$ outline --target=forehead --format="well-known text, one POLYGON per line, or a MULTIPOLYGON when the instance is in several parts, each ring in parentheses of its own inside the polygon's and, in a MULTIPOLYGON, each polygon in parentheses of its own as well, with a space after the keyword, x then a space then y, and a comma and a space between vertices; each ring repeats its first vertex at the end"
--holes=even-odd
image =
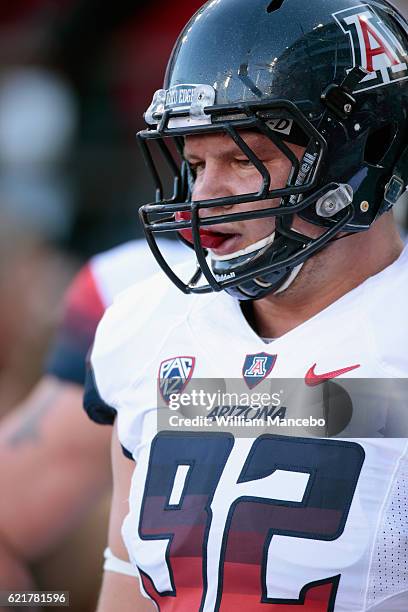
MULTIPOLYGON (((241 149, 232 139, 227 133, 214 133, 212 134, 190 135, 185 138, 185 144, 184 153, 186 158, 207 156, 208 155, 218 156, 233 155, 237 153, 242 153, 241 149)), ((239 134, 246 144, 259 155, 269 154, 270 155, 281 155, 280 151, 269 138, 264 135, 254 131, 245 130, 247 131, 240 131, 239 134)))

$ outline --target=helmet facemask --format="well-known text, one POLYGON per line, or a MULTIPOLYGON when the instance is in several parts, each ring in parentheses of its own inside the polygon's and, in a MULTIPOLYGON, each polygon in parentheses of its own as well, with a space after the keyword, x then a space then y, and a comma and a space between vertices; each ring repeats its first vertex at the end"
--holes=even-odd
POLYGON ((141 208, 140 214, 148 242, 160 266, 184 293, 203 293, 226 290, 240 299, 258 299, 281 288, 310 256, 320 250, 352 220, 351 197, 341 208, 336 201, 336 195, 341 186, 333 182, 316 189, 327 149, 326 140, 293 104, 287 101, 278 101, 271 104, 260 103, 242 104, 238 107, 204 107, 202 123, 191 126, 191 113, 187 110, 173 112, 165 109, 156 130, 145 130, 137 135, 155 183, 156 201, 141 208), (194 186, 194 173, 183 156, 184 136, 220 132, 227 134, 259 172, 262 183, 258 192, 197 201, 192 201, 192 190, 194 186), (238 253, 219 258, 203 247, 199 231, 205 227, 248 220, 275 217, 276 228, 274 235, 238 253), (290 162, 290 170, 285 188, 274 189, 270 172, 240 134, 240 130, 255 130, 268 138, 290 162), (185 282, 176 276, 162 255, 157 243, 158 234, 176 232, 179 238, 196 252, 197 270, 189 281, 185 282), (292 229, 294 215, 311 206, 324 207, 326 217, 336 216, 336 222, 325 230, 319 238, 312 238, 292 229), (164 187, 158 171, 159 163, 150 149, 155 144, 172 175, 173 192, 170 197, 164 197, 164 187), (303 159, 299 160, 287 144, 290 134, 280 133, 275 126, 291 126, 295 135, 292 140, 307 144, 303 159), (265 208, 244 212, 233 211, 239 204, 265 201, 265 208), (228 213, 201 218, 199 210, 224 207, 228 213), (179 232, 186 229, 191 231, 193 244, 183 239, 179 232), (175 213, 181 213, 191 218, 176 221, 175 213), (275 206, 270 205, 271 199, 280 202, 275 206), (173 141, 173 146, 167 144, 168 138, 173 141))

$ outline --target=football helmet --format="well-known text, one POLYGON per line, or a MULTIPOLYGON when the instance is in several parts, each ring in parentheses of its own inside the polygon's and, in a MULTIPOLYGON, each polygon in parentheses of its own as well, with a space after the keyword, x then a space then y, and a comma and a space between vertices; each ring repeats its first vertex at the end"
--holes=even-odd
POLYGON ((406 192, 408 184, 408 23, 386 0, 210 0, 194 15, 181 34, 170 58, 163 88, 156 93, 145 117, 148 127, 137 135, 155 183, 156 201, 141 207, 140 215, 148 242, 159 264, 174 283, 186 294, 225 290, 241 300, 258 299, 287 287, 307 259, 344 233, 365 231, 406 192), (260 192, 193 202, 194 172, 183 158, 183 144, 185 135, 226 132, 255 166, 262 178, 260 192), (275 216, 275 230, 273 235, 237 253, 219 258, 203 247, 199 231, 206 226, 275 216), (189 228, 198 266, 188 283, 178 277, 158 248, 156 238, 161 232, 178 232, 189 228), (289 160, 291 167, 286 186, 276 189, 266 167, 240 135, 240 130, 256 130, 270 139, 289 160), (320 236, 313 239, 293 229, 294 215, 323 228, 320 236), (237 204, 263 201, 266 208, 240 213, 237 204), (172 189, 168 197, 162 175, 164 164, 172 175, 172 189), (200 217, 200 210, 224 207, 225 214, 200 217), (305 148, 303 159, 298 160, 287 143, 298 144, 305 148), (269 205, 272 199, 280 204, 269 205))

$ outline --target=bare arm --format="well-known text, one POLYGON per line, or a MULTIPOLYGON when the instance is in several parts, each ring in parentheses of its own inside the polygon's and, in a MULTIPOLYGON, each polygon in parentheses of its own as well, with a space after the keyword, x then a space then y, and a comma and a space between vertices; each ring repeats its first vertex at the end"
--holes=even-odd
MULTIPOLYGON (((122 539, 120 530, 124 519, 128 512, 128 501, 131 479, 134 470, 135 464, 124 456, 115 431, 112 443, 112 461, 114 481, 114 487, 109 529, 109 546, 115 556, 128 562, 128 554, 122 539)), ((138 578, 112 572, 104 571, 103 583, 97 612, 115 612, 119 610, 123 612, 151 612, 157 609, 153 604, 139 593, 138 578)))
POLYGON ((0 507, 0 588, 30 588, 31 581, 26 565, 53 548, 74 528, 90 507, 110 485, 109 448, 112 428, 93 425, 84 412, 82 406, 83 389, 79 385, 64 383, 52 377, 45 377, 37 386, 24 403, 0 422, 0 489, 2 496, 0 507))

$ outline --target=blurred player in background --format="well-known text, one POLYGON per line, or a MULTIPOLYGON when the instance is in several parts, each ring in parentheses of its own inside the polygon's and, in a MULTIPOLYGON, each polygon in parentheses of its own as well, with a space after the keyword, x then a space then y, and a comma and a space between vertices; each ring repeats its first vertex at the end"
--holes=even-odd
MULTIPOLYGON (((69 288, 65 300, 63 317, 48 359, 44 376, 24 402, 1 421, 0 429, 0 463, 8 468, 0 470, 0 486, 3 493, 0 508, 0 589, 28 589, 34 587, 29 564, 55 548, 79 523, 86 513, 110 487, 110 449, 111 428, 95 427, 82 411, 82 401, 86 354, 91 346, 97 325, 105 310, 122 290, 156 272, 157 266, 143 241, 134 241, 92 258, 80 271, 69 288)), ((174 263, 185 257, 187 249, 176 242, 164 241, 163 245, 174 263)))

